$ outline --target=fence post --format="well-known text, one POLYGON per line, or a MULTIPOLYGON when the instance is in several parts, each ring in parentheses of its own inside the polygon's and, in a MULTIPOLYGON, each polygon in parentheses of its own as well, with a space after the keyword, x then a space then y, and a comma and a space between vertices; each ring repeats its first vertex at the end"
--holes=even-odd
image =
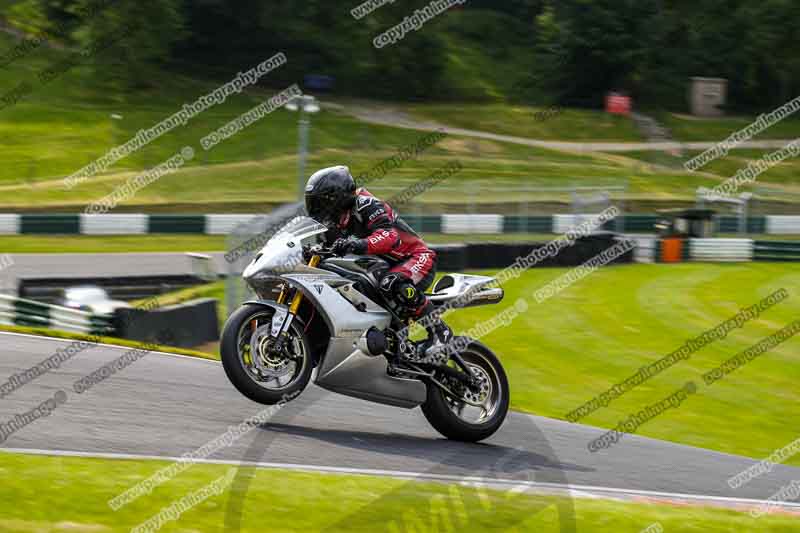
POLYGON ((522 217, 523 215, 524 224, 523 228, 525 234, 530 233, 530 202, 529 204, 530 196, 530 184, 525 184, 524 189, 524 195, 523 210, 522 217))
POLYGON ((468 189, 469 205, 468 211, 470 215, 469 229, 470 233, 475 233, 475 221, 476 209, 477 197, 476 199, 477 189, 476 184, 469 182, 465 182, 468 189))
POLYGON ((627 179, 622 187, 622 191, 620 203, 621 204, 620 213, 615 223, 617 233, 624 233, 626 229, 625 224, 626 211, 625 210, 625 198, 626 198, 628 182, 627 183, 627 179))

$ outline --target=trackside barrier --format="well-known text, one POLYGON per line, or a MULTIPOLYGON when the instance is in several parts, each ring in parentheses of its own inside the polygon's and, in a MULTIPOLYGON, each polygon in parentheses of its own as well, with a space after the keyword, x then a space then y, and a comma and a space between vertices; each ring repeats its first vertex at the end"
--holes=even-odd
MULTIPOLYGON (((151 214, 0 214, 0 235, 37 234, 134 235, 168 233, 223 235, 234 233, 234 229, 259 216, 252 214, 165 215, 151 214)), ((478 233, 491 234, 514 233, 550 233, 563 234, 573 226, 596 216, 591 214, 518 215, 477 213, 447 214, 428 214, 404 212, 402 217, 418 231, 425 233, 478 233)), ((754 215, 747 218, 747 232, 751 234, 800 234, 800 216, 774 215, 754 215)), ((628 213, 606 223, 601 229, 611 231, 633 233, 653 233, 660 216, 653 214, 636 214, 628 213)), ((715 231, 722 233, 739 233, 740 220, 732 215, 715 216, 715 231)))
POLYGON ((800 261, 800 241, 789 241, 785 242, 781 241, 755 241, 754 246, 754 259, 758 261, 800 261))
POLYGON ((503 215, 481 214, 443 214, 441 228, 443 234, 498 234, 503 232, 503 215))
POLYGON ((51 305, 7 295, 0 295, 0 324, 48 328, 83 334, 111 334, 115 330, 112 315, 98 315, 91 313, 59 306, 51 305))
POLYGON ((722 261, 741 262, 752 261, 754 249, 753 240, 749 239, 689 239, 690 253, 690 259, 700 261, 722 261))
MULTIPOLYGON (((787 262, 800 262, 800 241, 773 241, 761 240, 712 238, 710 239, 657 239, 653 253, 653 259, 658 262, 664 262, 664 251, 668 241, 680 241, 682 249, 680 256, 675 261, 739 262, 760 261, 787 262)), ((647 258, 638 258, 643 262, 647 262, 647 258)))

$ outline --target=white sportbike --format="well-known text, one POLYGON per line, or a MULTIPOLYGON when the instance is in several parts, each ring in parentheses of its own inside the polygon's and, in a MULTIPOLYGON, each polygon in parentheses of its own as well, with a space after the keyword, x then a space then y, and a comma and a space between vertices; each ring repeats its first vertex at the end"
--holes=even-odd
MULTIPOLYGON (((437 364, 414 362, 419 342, 409 340, 409 322, 402 320, 382 297, 377 281, 390 265, 378 256, 335 256, 321 244, 313 244, 328 228, 307 217, 297 217, 275 234, 247 267, 242 276, 258 298, 246 302, 229 317, 221 338, 221 358, 226 374, 234 386, 247 397, 262 404, 276 404, 297 397, 313 378, 318 386, 337 393, 403 408, 420 407, 429 423, 446 438, 476 443, 497 431, 505 419, 509 404, 509 386, 505 372, 494 352, 476 340, 455 336, 443 361, 437 364)), ((504 293, 489 277, 448 273, 438 281, 429 297, 439 310, 499 303, 504 293)))

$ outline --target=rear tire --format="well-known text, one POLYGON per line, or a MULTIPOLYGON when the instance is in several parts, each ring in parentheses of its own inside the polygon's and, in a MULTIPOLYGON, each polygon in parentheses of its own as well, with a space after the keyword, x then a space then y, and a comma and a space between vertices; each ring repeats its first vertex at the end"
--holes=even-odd
POLYGON ((238 391, 251 400, 266 405, 272 405, 290 400, 300 394, 309 383, 314 366, 311 357, 310 344, 303 330, 302 323, 297 317, 294 318, 288 333, 292 339, 296 339, 302 347, 304 356, 298 364, 300 368, 296 368, 291 380, 283 386, 270 389, 257 381, 252 373, 248 371, 240 349, 242 338, 246 338, 248 333, 242 329, 254 320, 261 318, 265 321, 270 320, 272 308, 255 304, 245 304, 234 312, 227 321, 224 327, 220 347, 222 365, 228 378, 238 391))
POLYGON ((460 355, 468 365, 481 368, 491 382, 491 393, 498 392, 496 397, 487 413, 486 418, 475 422, 465 420, 457 414, 458 402, 434 383, 427 383, 427 400, 422 406, 422 412, 430 424, 441 434, 449 439, 468 442, 477 442, 488 438, 500 428, 506 417, 509 405, 510 391, 506 374, 498 358, 487 346, 473 340, 460 355))

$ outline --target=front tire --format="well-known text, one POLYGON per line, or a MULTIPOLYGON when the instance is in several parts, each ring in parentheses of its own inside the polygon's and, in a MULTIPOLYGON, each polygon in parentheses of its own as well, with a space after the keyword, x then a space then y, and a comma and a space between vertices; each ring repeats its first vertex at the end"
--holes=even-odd
POLYGON ((468 442, 476 442, 486 439, 498 430, 506 418, 510 399, 510 391, 506 374, 499 360, 493 352, 483 344, 473 340, 460 355, 482 381, 481 392, 471 394, 473 402, 483 401, 483 408, 474 407, 452 396, 433 383, 428 383, 426 402, 422 406, 422 412, 430 424, 440 433, 449 439, 468 442), (478 415, 474 420, 463 413, 467 409, 480 409, 478 415))
POLYGON ((270 307, 254 304, 246 304, 235 311, 229 318, 224 326, 220 348, 221 361, 226 374, 231 383, 246 397, 261 404, 272 405, 292 399, 301 393, 309 383, 314 366, 311 355, 310 344, 303 330, 301 321, 295 317, 287 333, 287 343, 294 358, 290 359, 259 348, 267 345, 266 333, 270 326, 274 309, 270 307), (252 346, 254 338, 257 342, 257 347, 252 346), (260 358, 255 365, 255 357, 260 358))

